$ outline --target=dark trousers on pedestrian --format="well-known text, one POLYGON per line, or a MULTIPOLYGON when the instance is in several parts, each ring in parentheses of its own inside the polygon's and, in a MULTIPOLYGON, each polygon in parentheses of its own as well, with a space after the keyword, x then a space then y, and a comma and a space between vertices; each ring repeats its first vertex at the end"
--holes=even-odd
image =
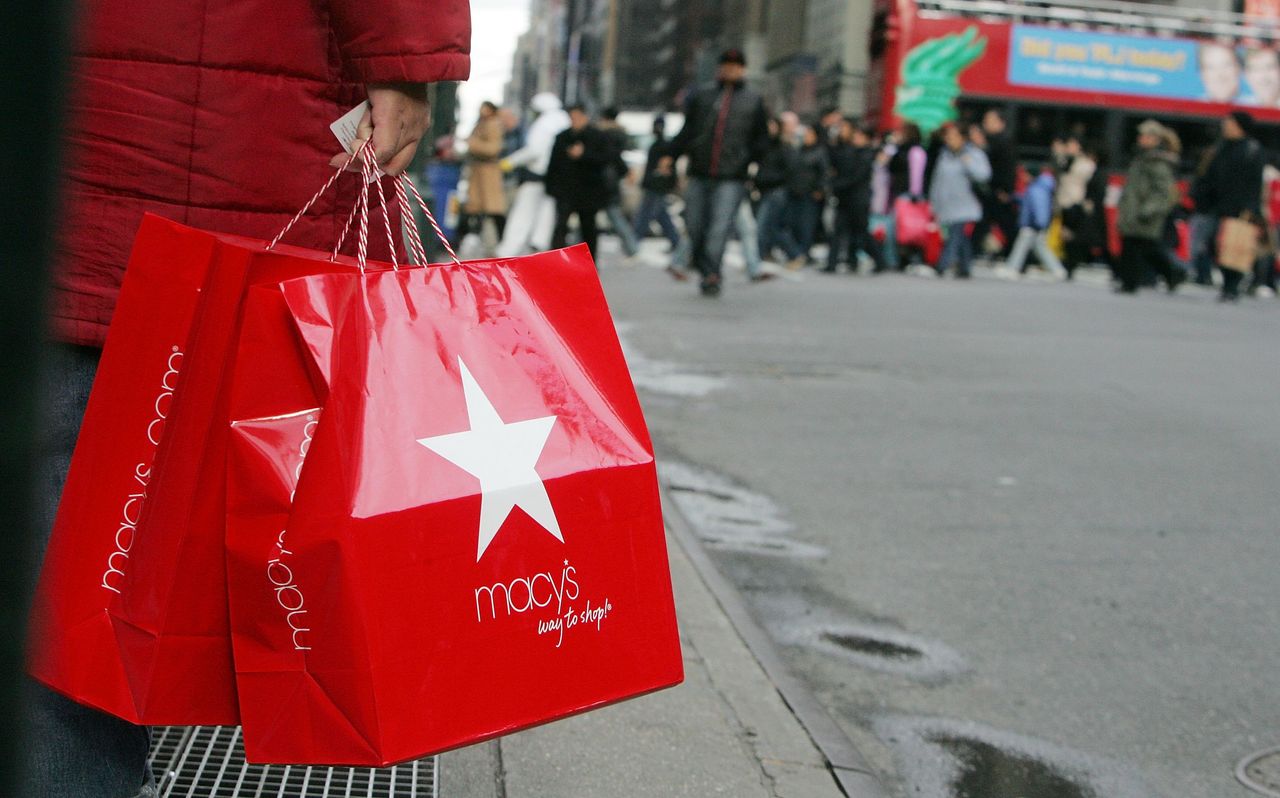
POLYGON ((692 267, 701 275, 703 285, 720 284, 722 258, 745 192, 745 185, 738 180, 691 177, 685 190, 685 217, 687 234, 690 240, 692 267))
MULTIPOLYGON (((154 781, 147 765, 149 730, 75 702, 28 678, 24 690, 26 722, 21 795, 66 798, 132 798, 154 781)), ((52 344, 47 352, 39 406, 42 411, 38 459, 33 465, 40 490, 37 522, 42 529, 40 557, 48 540, 98 364, 99 350, 52 344)))
POLYGON ((779 243, 790 260, 807 256, 814 242, 814 237, 821 217, 822 203, 806 195, 788 195, 783 215, 783 222, 781 226, 779 243))
POLYGON ((634 231, 637 240, 641 240, 650 234, 652 224, 656 221, 662 233, 670 243, 673 252, 677 249, 681 240, 680 234, 668 212, 666 194, 645 190, 634 221, 634 231))
POLYGON ((785 188, 779 187, 765 191, 762 196, 756 214, 760 255, 765 258, 769 258, 774 248, 781 247, 781 232, 788 193, 785 188))
POLYGON ((556 220, 551 245, 553 249, 566 246, 569 223, 570 217, 576 215, 578 220, 581 241, 587 245, 593 258, 597 256, 598 230, 596 218, 599 208, 586 208, 561 200, 556 200, 556 220))
POLYGON ((1152 239, 1127 236, 1122 239, 1122 249, 1116 273, 1122 291, 1130 293, 1135 292, 1145 281, 1148 275, 1153 273, 1162 277, 1171 288, 1177 285, 1184 276, 1171 262, 1162 242, 1152 239))
POLYGON ((1008 257, 1018 230, 1016 205, 1010 200, 1001 200, 993 193, 988 192, 982 199, 983 217, 977 223, 972 233, 971 240, 985 257, 984 243, 994 227, 998 227, 1002 232, 1004 241, 999 254, 1003 257, 1008 257))
POLYGON ((1230 268, 1219 266, 1222 277, 1221 297, 1235 299, 1240 293, 1240 288, 1246 273, 1230 268))
POLYGON ((961 221, 946 224, 946 239, 937 266, 938 274, 944 274, 946 270, 954 265, 958 277, 969 277, 973 255, 972 239, 967 229, 970 223, 961 221))
POLYGON ((506 218, 505 214, 475 214, 463 213, 460 219, 451 244, 456 248, 471 233, 483 234, 483 226, 485 219, 493 220, 498 241, 502 239, 505 230, 506 218))
POLYGON ((827 271, 835 271, 841 255, 845 255, 849 270, 856 273, 859 264, 858 251, 865 252, 873 260, 876 270, 884 270, 883 247, 870 233, 869 224, 869 205, 856 200, 848 203, 841 200, 837 206, 830 243, 827 267, 827 271))

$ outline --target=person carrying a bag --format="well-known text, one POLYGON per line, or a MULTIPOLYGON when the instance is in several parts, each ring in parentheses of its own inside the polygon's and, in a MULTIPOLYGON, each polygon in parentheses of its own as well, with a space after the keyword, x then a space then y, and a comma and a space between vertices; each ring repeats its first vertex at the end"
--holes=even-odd
POLYGON ((1252 137, 1254 122, 1250 115, 1242 111, 1233 111, 1221 120, 1221 136, 1203 176, 1197 183, 1197 212, 1211 215, 1219 221, 1214 261, 1222 276, 1221 301, 1230 302, 1239 299, 1241 281, 1253 268, 1252 258, 1247 265, 1240 265, 1249 254, 1250 231, 1238 223, 1242 221, 1252 227, 1252 253, 1256 255, 1257 225, 1262 218, 1261 201, 1266 153, 1261 144, 1252 137), (1228 238, 1240 248, 1238 258, 1223 259, 1223 244, 1228 238))
MULTIPOLYGON (((79 3, 74 47, 63 188, 64 231, 55 260, 51 316, 53 344, 47 356, 42 436, 48 443, 43 461, 32 466, 47 478, 45 517, 52 519, 118 295, 134 234, 145 212, 257 238, 271 238, 330 172, 329 159, 338 149, 328 125, 364 98, 372 105, 358 125, 359 146, 372 137, 379 166, 390 175, 404 172, 428 126, 427 82, 465 80, 470 70, 469 4, 420 0, 328 1, 211 0, 206 3, 143 4, 112 0, 79 3)), ((27 689, 23 795, 65 798, 126 798, 151 792, 147 730, 78 704, 33 684, 27 689)), ((346 218, 357 191, 354 179, 342 198, 325 201, 295 227, 294 243, 327 249, 346 218)), ((332 158, 336 167, 350 159, 345 152, 332 158)))

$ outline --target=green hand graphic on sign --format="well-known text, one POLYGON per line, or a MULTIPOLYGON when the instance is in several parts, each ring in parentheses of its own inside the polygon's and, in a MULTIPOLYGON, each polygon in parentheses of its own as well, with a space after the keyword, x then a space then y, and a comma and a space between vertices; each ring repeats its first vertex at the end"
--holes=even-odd
POLYGON ((986 49, 987 39, 978 37, 977 27, 969 27, 963 32, 940 37, 926 41, 909 51, 903 63, 900 82, 896 90, 895 114, 914 123, 927 135, 956 116, 954 101, 959 93, 958 79, 960 74, 982 56, 986 49))

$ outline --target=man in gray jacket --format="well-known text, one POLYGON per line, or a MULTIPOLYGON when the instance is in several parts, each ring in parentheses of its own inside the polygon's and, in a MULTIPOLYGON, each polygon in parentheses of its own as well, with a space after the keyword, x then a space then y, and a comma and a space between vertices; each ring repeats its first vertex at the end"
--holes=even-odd
POLYGON ((745 194, 750 164, 759 160, 768 143, 767 116, 761 96, 744 86, 745 59, 740 50, 730 49, 721 55, 716 85, 693 93, 684 105, 685 124, 672 143, 674 154, 688 156, 685 220, 692 251, 692 265, 701 277, 701 290, 704 295, 717 296, 721 288, 721 261, 737 210, 745 194))

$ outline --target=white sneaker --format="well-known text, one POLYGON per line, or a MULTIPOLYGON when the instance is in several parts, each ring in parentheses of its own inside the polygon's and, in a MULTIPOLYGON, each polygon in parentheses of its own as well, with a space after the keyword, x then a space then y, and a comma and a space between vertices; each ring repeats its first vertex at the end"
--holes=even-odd
POLYGON ((1255 296, 1259 298, 1273 298, 1276 296, 1276 292, 1268 286, 1263 285, 1256 288, 1255 292, 1255 296))

